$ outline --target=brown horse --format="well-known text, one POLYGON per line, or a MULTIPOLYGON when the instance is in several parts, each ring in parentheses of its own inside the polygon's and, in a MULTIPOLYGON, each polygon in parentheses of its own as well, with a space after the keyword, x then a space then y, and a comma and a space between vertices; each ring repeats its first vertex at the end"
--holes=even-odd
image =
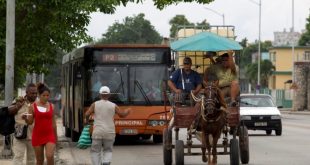
POLYGON ((203 162, 207 162, 209 160, 208 164, 212 165, 213 164, 217 164, 217 143, 219 138, 226 123, 226 105, 222 94, 216 84, 217 83, 207 83, 203 95, 199 98, 194 98, 195 102, 196 100, 195 108, 198 108, 199 115, 198 126, 202 133, 201 141, 202 143, 202 158, 203 162), (211 161, 211 146, 212 148, 212 155, 213 157, 211 161), (208 157, 206 157, 206 148, 208 151, 208 157))

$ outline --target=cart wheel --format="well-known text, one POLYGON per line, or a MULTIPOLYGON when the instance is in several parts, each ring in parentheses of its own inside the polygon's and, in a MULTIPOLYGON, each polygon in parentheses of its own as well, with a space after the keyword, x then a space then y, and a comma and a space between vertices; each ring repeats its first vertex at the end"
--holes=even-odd
POLYGON ((177 140, 175 146, 175 157, 176 165, 184 165, 184 142, 181 140, 177 140))
POLYGON ((238 141, 235 137, 234 139, 231 139, 230 142, 230 165, 239 165, 239 146, 238 141))
POLYGON ((163 132, 163 155, 164 165, 171 165, 172 163, 172 131, 168 131, 168 130, 166 127, 163 132))
POLYGON ((248 164, 249 160, 249 143, 248 130, 246 126, 240 126, 239 129, 239 142, 240 156, 242 164, 248 164))

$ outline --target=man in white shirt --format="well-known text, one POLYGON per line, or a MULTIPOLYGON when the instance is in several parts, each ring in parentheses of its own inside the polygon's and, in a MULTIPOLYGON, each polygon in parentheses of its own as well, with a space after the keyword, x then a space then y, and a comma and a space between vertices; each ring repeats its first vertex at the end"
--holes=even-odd
POLYGON ((110 95, 110 90, 106 85, 100 88, 99 92, 101 99, 91 104, 90 108, 88 110, 85 115, 87 120, 91 114, 94 114, 94 123, 92 135, 92 145, 90 150, 92 163, 94 165, 110 165, 112 158, 112 151, 115 138, 115 134, 114 115, 116 114, 121 117, 125 117, 131 112, 127 109, 122 112, 119 107, 114 103, 109 101, 108 99, 110 95), (103 159, 101 152, 103 149, 103 159))

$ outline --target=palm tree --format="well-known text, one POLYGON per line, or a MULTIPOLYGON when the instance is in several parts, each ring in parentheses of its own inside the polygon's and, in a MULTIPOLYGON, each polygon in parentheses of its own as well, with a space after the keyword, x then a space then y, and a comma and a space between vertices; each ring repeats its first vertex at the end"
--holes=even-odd
POLYGON ((270 60, 263 60, 261 64, 261 85, 264 87, 268 87, 268 82, 269 78, 272 74, 275 69, 275 67, 270 60))
MULTIPOLYGON (((264 60, 260 62, 261 66, 261 70, 260 74, 261 80, 261 88, 268 87, 268 80, 272 73, 275 69, 275 67, 270 60, 264 60)), ((256 86, 255 85, 257 81, 257 74, 258 66, 257 62, 255 63, 249 64, 246 68, 246 75, 249 79, 252 86, 256 86)))

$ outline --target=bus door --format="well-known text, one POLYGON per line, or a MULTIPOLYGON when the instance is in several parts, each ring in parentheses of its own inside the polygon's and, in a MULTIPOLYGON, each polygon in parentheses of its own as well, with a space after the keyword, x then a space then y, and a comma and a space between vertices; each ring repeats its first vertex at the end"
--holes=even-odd
POLYGON ((74 128, 73 126, 74 131, 79 132, 83 129, 83 124, 82 126, 83 120, 83 112, 84 114, 83 102, 84 98, 83 97, 83 77, 83 67, 80 62, 75 62, 73 66, 73 92, 72 90, 73 102, 73 118, 74 128))

